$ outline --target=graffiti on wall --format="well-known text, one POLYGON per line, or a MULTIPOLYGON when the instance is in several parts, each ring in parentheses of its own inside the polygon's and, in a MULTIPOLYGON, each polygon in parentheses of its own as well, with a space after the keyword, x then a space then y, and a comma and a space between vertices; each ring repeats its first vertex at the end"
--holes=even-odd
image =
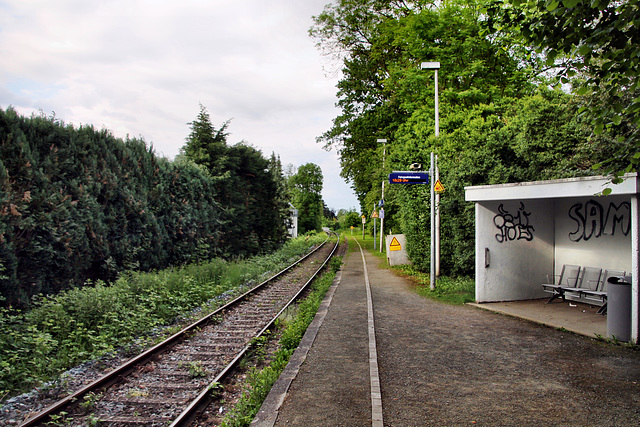
POLYGON ((631 210, 630 203, 625 201, 618 204, 611 202, 607 208, 595 200, 591 200, 574 204, 569 210, 569 217, 576 222, 577 227, 576 231, 569 233, 570 240, 574 242, 578 242, 582 240, 586 241, 592 238, 597 238, 608 235, 613 236, 618 232, 622 233, 625 237, 629 234, 631 227, 631 210))
POLYGON ((512 214, 504 208, 504 204, 500 204, 498 208, 499 213, 495 215, 493 221, 495 225, 500 231, 495 237, 500 244, 507 241, 520 240, 532 241, 533 237, 534 227, 528 223, 531 212, 526 212, 524 203, 520 202, 520 207, 515 215, 512 214))

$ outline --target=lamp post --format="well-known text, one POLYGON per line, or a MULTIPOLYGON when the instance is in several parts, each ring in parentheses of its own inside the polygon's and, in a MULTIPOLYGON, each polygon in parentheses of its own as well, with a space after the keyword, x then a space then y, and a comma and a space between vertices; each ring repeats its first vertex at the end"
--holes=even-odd
MULTIPOLYGON (((439 194, 436 199, 434 195, 434 183, 430 182, 431 210, 431 249, 430 272, 430 289, 435 290, 435 276, 440 273, 436 271, 436 264, 439 264, 439 253, 436 257, 436 251, 439 252, 439 226, 436 232, 435 206, 438 204, 439 194), (438 243, 436 246, 436 240, 438 243)), ((421 69, 423 70, 427 69, 435 71, 435 136, 439 137, 439 109, 438 86, 438 71, 440 67, 440 62, 421 62, 421 69)), ((434 177, 434 154, 431 152, 431 160, 430 177, 434 177)))
MULTIPOLYGON (((382 185, 381 201, 380 208, 383 212, 380 216, 381 220, 380 237, 380 252, 383 253, 383 237, 384 213, 383 209, 384 204, 384 200, 385 180, 383 175, 382 185)), ((384 174, 385 167, 386 145, 387 139, 377 139, 377 143, 383 143, 383 174, 384 174)))

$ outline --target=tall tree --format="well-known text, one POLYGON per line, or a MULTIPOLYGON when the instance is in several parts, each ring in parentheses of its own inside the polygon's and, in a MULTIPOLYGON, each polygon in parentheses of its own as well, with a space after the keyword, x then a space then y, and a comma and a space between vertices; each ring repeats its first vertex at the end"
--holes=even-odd
POLYGON ((286 201, 283 194, 282 173, 279 161, 272 156, 271 160, 266 159, 259 150, 243 142, 231 146, 227 145, 227 134, 228 120, 218 130, 213 126, 206 108, 200 104, 200 111, 197 118, 191 124, 191 131, 182 150, 184 156, 207 170, 216 185, 216 199, 220 204, 224 213, 222 221, 225 226, 225 231, 221 239, 222 254, 227 257, 242 256, 273 250, 283 242, 286 231, 285 223, 286 201))
POLYGON ((323 209, 323 203, 321 193, 323 186, 323 177, 321 169, 318 165, 312 163, 308 163, 299 167, 297 173, 289 179, 289 187, 292 194, 293 205, 298 209, 298 225, 300 233, 304 233, 308 231, 320 230, 322 225, 323 209))
MULTIPOLYGON (((486 31, 487 18, 474 0, 451 2, 405 2, 362 0, 338 1, 317 18, 311 33, 324 47, 336 52, 343 62, 343 76, 338 85, 340 114, 319 141, 339 150, 343 175, 353 184, 364 211, 370 212, 381 195, 380 182, 390 170, 404 170, 413 162, 428 165, 431 151, 439 155, 441 179, 447 189, 441 200, 444 268, 445 273, 468 274, 473 271, 473 210, 464 200, 464 186, 562 177, 590 173, 591 167, 605 152, 603 143, 611 140, 596 138, 588 142, 583 117, 578 117, 579 104, 575 97, 545 88, 549 78, 543 73, 544 60, 508 33, 499 37, 486 31), (422 61, 439 61, 440 137, 435 137, 434 73, 419 69, 422 61), (385 170, 381 169, 383 146, 375 142, 377 138, 387 138, 385 170)), ((387 187, 385 197, 385 229, 407 234, 410 258, 421 268, 428 269, 429 202, 427 186, 387 187)))
POLYGON ((489 28, 501 35, 507 31, 520 38, 521 42, 535 48, 546 60, 546 64, 555 71, 560 82, 572 85, 578 95, 592 95, 584 109, 591 111, 594 133, 599 136, 606 128, 614 136, 625 143, 613 157, 604 162, 606 172, 618 177, 623 173, 637 170, 640 159, 640 138, 638 132, 640 120, 640 9, 638 0, 592 0, 494 0, 486 10, 489 28))

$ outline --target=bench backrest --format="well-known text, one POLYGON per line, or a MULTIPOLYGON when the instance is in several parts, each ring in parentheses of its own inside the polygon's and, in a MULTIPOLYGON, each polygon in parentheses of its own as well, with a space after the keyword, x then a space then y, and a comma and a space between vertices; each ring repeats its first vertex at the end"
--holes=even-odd
POLYGON ((601 283, 602 273, 602 268, 590 267, 582 267, 581 272, 580 279, 577 287, 583 289, 595 291, 597 290, 601 283))
POLYGON ((622 270, 611 270, 607 269, 606 271, 605 269, 598 291, 606 292, 607 290, 608 279, 611 277, 625 276, 626 272, 622 270))
POLYGON ((580 272, 581 266, 565 264, 562 268, 558 284, 561 285, 567 285, 571 287, 576 287, 580 276, 580 272))

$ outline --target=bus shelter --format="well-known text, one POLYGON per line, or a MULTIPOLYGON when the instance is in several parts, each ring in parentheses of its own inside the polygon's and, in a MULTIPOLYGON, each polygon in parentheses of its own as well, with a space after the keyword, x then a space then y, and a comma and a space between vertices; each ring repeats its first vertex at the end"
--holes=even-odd
POLYGON ((639 334, 639 251, 638 191, 640 182, 636 174, 627 174, 621 184, 614 185, 605 177, 586 177, 557 180, 465 187, 465 200, 475 202, 476 298, 477 303, 547 298, 542 286, 551 277, 560 275, 563 265, 574 265, 620 271, 631 277, 631 339, 637 342, 639 334), (613 191, 607 196, 598 195, 607 187, 613 191))

